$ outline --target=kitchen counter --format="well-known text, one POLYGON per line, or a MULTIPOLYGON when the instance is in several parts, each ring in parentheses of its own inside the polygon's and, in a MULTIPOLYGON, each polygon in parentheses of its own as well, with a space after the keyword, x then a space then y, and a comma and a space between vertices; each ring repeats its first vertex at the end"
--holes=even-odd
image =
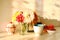
POLYGON ((0 33, 0 40, 60 40, 60 27, 56 27, 56 33, 52 35, 47 34, 43 34, 39 36, 35 36, 35 34, 33 33, 28 33, 25 35, 21 35, 18 33, 17 33, 13 35, 6 35, 8 34, 4 32, 0 33))

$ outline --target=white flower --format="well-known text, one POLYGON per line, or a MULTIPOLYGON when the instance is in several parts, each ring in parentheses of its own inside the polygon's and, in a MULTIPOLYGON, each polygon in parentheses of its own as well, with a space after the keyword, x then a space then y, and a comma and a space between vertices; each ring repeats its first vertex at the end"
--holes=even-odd
POLYGON ((25 18, 24 21, 26 23, 31 23, 29 22, 33 21, 34 17, 34 12, 33 11, 31 12, 27 11, 26 13, 26 10, 23 14, 25 18))
POLYGON ((10 24, 7 24, 8 29, 9 27, 13 27, 13 24, 9 23, 10 24))

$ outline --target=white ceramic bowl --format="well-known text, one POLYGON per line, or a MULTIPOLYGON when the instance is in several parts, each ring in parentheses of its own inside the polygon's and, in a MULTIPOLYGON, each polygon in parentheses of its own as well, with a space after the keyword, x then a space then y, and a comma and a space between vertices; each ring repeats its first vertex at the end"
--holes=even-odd
POLYGON ((57 31, 51 30, 47 30, 48 34, 51 35, 55 33, 57 31))
POLYGON ((44 25, 42 24, 38 26, 34 26, 34 32, 36 35, 40 35, 42 33, 44 25))

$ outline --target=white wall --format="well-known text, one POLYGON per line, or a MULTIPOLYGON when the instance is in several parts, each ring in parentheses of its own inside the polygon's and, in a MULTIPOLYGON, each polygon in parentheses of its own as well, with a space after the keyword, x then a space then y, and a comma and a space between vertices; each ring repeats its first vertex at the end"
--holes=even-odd
POLYGON ((12 9, 11 0, 0 0, 0 31, 4 31, 7 23, 11 21, 12 11, 12 9))
POLYGON ((33 10, 34 12, 35 8, 35 0, 13 0, 13 4, 12 2, 13 8, 13 15, 16 11, 20 11, 20 10, 24 11, 29 10, 33 10))
POLYGON ((48 19, 55 19, 59 21, 60 21, 60 2, 59 4, 60 1, 58 0, 44 0, 43 9, 43 13, 44 11, 43 16, 44 17, 48 19))
POLYGON ((35 5, 35 6, 36 11, 39 17, 40 15, 42 18, 43 14, 43 0, 36 0, 35 5))
POLYGON ((54 24, 56 26, 60 26, 60 0, 44 0, 43 3, 43 21, 42 22, 46 24, 54 24))

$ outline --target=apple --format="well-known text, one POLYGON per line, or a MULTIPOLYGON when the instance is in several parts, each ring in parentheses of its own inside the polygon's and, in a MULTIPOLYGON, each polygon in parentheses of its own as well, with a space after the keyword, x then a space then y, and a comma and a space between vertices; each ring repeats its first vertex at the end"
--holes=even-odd
POLYGON ((50 24, 48 27, 49 30, 53 30, 54 29, 54 25, 50 24))

